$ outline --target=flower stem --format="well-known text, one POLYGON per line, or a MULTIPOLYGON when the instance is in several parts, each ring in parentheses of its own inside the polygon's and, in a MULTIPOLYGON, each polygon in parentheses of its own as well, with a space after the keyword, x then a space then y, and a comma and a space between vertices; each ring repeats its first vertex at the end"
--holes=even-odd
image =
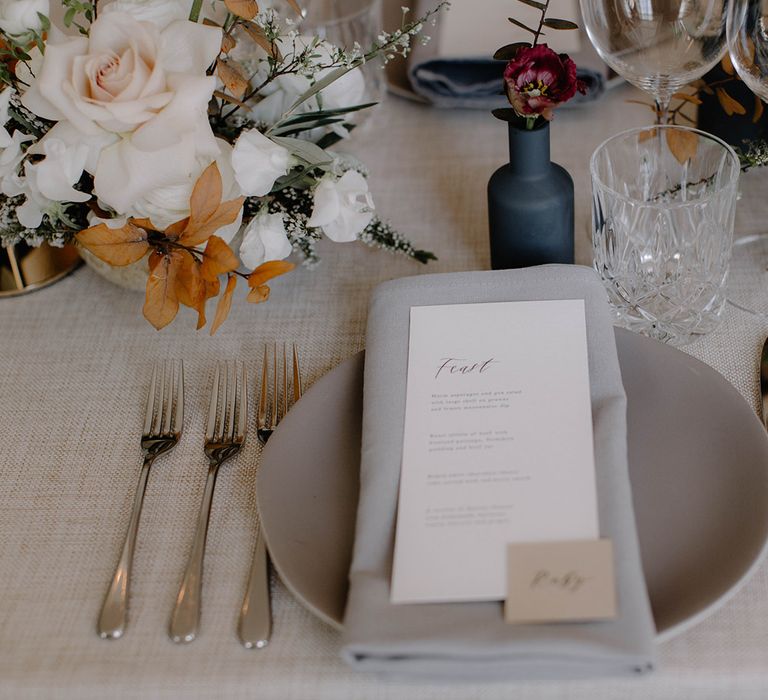
POLYGON ((525 126, 526 130, 533 130, 537 117, 533 116, 535 117, 528 116, 525 120, 525 126))

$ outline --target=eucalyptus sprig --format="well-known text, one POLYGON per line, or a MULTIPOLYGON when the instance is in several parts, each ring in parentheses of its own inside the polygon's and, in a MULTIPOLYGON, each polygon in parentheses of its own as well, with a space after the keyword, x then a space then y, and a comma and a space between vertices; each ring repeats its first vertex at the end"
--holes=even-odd
POLYGON ((543 27, 558 31, 578 29, 578 25, 572 21, 556 18, 550 18, 546 16, 549 8, 550 0, 543 2, 536 0, 517 0, 525 5, 537 9, 540 13, 538 26, 534 29, 523 22, 509 16, 507 21, 533 35, 532 42, 514 42, 503 46, 496 51, 493 56, 494 59, 508 61, 513 59, 520 48, 525 48, 537 45, 540 37, 544 36, 543 27))

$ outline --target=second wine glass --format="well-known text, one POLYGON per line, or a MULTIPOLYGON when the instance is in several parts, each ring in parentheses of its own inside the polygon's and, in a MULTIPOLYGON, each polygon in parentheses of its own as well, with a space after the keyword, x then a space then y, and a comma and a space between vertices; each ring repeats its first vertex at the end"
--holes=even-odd
POLYGON ((727 0, 581 0, 582 19, 589 38, 603 61, 626 80, 651 94, 656 102, 660 121, 664 124, 671 96, 688 83, 699 78, 716 65, 726 51, 726 22, 727 0))

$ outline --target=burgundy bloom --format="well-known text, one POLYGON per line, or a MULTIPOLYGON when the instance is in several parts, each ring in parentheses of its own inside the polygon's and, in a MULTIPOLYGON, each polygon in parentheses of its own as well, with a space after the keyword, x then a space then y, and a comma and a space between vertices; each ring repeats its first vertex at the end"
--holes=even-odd
POLYGON ((505 68, 504 77, 506 94, 516 113, 523 117, 543 116, 547 121, 552 119, 552 109, 573 97, 577 90, 583 94, 586 90, 585 85, 576 78, 576 63, 566 54, 558 54, 544 44, 531 47, 522 47, 505 68))

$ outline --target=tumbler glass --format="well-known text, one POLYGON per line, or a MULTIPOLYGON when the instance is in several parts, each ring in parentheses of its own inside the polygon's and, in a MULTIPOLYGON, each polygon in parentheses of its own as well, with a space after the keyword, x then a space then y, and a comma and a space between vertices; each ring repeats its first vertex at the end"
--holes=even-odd
POLYGON ((698 130, 672 125, 630 129, 606 140, 595 150, 590 163, 593 197, 592 222, 594 265, 605 285, 619 325, 674 345, 683 345, 716 328, 726 303, 726 292, 740 164, 732 148, 718 138, 698 130))

